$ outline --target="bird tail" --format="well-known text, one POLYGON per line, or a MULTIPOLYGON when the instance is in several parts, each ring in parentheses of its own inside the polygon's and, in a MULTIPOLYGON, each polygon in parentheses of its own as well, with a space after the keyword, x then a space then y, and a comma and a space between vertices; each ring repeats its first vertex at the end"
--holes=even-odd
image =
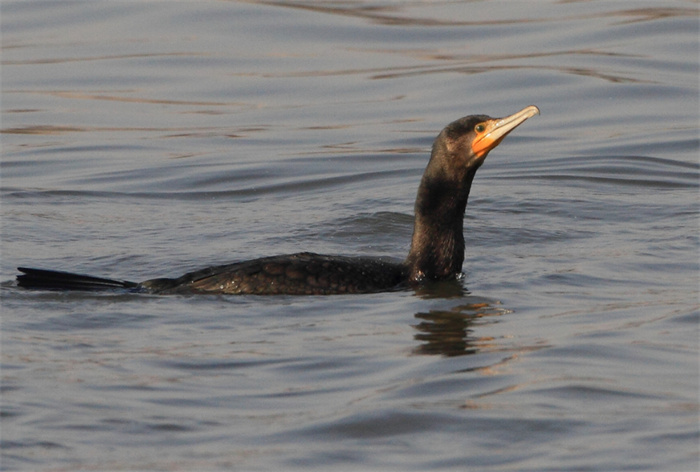
POLYGON ((26 288, 52 290, 70 290, 93 291, 123 290, 126 289, 132 290, 140 287, 139 283, 101 278, 67 272, 19 267, 18 270, 23 273, 17 276, 17 282, 18 286, 26 288))

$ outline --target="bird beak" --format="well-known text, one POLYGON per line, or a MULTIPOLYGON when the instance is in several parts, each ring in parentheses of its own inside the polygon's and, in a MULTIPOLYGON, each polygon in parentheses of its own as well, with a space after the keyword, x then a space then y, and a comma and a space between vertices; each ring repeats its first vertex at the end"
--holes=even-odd
POLYGON ((472 143, 472 150, 477 157, 482 157, 495 147, 513 130, 529 118, 539 114, 539 109, 535 106, 531 105, 512 115, 502 118, 498 118, 486 121, 482 123, 486 128, 478 134, 472 143))

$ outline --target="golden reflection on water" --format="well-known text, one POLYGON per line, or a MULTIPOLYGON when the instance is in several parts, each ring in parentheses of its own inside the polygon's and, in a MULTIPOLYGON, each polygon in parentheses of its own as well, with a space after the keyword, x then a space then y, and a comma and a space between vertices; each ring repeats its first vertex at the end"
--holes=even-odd
POLYGON ((364 54, 380 54, 402 56, 415 61, 410 65, 360 68, 326 69, 295 71, 245 73, 246 76, 268 79, 273 78, 300 78, 363 75, 367 75, 369 79, 379 80, 403 78, 424 75, 448 73, 475 74, 508 70, 544 70, 558 72, 562 74, 592 77, 614 83, 652 83, 654 82, 620 74, 605 73, 590 67, 576 67, 529 63, 527 65, 504 63, 523 60, 544 59, 573 56, 598 56, 622 58, 638 58, 639 56, 631 54, 613 53, 608 51, 592 49, 566 50, 551 52, 540 52, 521 54, 485 54, 481 53, 471 54, 457 53, 452 50, 430 49, 371 49, 350 47, 346 51, 364 54))
MULTIPOLYGON (((526 18, 513 18, 503 17, 495 19, 457 20, 448 17, 442 18, 428 17, 438 9, 433 8, 435 3, 446 3, 463 4, 463 8, 469 8, 471 1, 453 2, 400 2, 390 5, 368 5, 361 3, 344 3, 337 5, 332 2, 312 2, 257 0, 242 0, 246 3, 260 4, 279 7, 311 11, 318 13, 352 17, 364 19, 371 23, 387 25, 440 27, 441 26, 479 26, 558 22, 602 18, 617 17, 621 18, 618 24, 624 24, 653 21, 675 17, 696 17, 699 13, 697 9, 690 8, 656 7, 623 9, 587 14, 580 14, 557 16, 553 13, 550 17, 526 18), (411 17, 407 10, 417 11, 411 17)), ((575 3, 581 0, 561 0, 557 3, 575 3)), ((444 9, 449 14, 450 10, 444 9)))

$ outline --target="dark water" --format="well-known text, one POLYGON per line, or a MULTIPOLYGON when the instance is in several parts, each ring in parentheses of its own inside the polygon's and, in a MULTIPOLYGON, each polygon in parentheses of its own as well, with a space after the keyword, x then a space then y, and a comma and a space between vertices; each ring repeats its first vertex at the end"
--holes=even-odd
POLYGON ((617 2, 30 2, 2 2, 2 470, 314 470, 689 471, 698 469, 699 309, 698 7, 696 1, 631 1, 617 2), (175 275, 212 264, 300 250, 342 254, 404 256, 412 229, 412 204, 433 138, 446 123, 470 113, 504 116, 531 103, 543 110, 494 150, 476 177, 465 222, 468 243, 463 284, 412 292, 326 297, 195 297, 29 292, 13 287, 16 265, 47 267, 134 280, 175 275))

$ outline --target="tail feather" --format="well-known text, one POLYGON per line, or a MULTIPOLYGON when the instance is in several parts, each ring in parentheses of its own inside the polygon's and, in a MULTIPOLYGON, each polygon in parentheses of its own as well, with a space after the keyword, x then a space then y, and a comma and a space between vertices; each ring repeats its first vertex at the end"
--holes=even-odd
POLYGON ((17 282, 20 287, 28 288, 54 290, 68 290, 99 291, 121 289, 134 289, 139 287, 138 283, 95 277, 67 272, 19 267, 18 270, 24 274, 17 275, 17 282))

